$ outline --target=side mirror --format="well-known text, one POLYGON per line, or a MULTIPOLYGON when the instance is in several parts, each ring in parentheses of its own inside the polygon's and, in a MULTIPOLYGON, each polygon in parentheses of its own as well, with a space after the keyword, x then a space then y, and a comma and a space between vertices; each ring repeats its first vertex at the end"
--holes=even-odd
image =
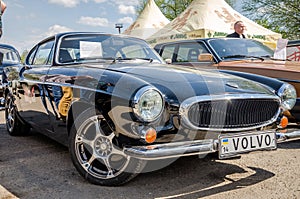
POLYGON ((212 62, 213 60, 213 55, 209 53, 201 53, 200 55, 199 53, 198 60, 200 62, 212 62))
POLYGON ((166 58, 168 59, 165 59, 165 61, 167 64, 171 64, 172 62, 172 60, 170 58, 166 58))

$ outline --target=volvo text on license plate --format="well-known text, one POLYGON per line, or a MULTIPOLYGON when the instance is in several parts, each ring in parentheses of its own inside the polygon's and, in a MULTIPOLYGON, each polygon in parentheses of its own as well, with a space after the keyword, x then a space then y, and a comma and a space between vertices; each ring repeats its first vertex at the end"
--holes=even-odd
POLYGON ((243 153, 259 150, 271 149, 275 149, 277 148, 276 137, 274 131, 267 131, 265 132, 258 132, 246 134, 234 134, 232 135, 228 134, 220 135, 219 138, 219 158, 222 159, 232 157, 237 155, 243 153))

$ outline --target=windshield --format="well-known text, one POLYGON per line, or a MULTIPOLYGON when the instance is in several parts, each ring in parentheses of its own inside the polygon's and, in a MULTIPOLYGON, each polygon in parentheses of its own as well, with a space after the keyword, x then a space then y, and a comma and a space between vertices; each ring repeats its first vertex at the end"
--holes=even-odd
POLYGON ((58 57, 57 59, 59 63, 78 63, 87 62, 112 61, 120 61, 137 60, 155 62, 162 62, 161 58, 158 55, 145 41, 138 39, 134 38, 130 38, 119 36, 108 35, 102 34, 77 34, 63 37, 60 43, 58 57))
POLYGON ((3 63, 6 64, 4 63, 11 64, 9 63, 15 64, 20 63, 20 58, 16 51, 12 50, 14 49, 4 48, 0 48, 0 54, 3 55, 3 63))
POLYGON ((272 57, 274 53, 274 51, 268 47, 257 41, 248 39, 212 39, 208 41, 212 47, 221 59, 228 59, 248 57, 272 57))

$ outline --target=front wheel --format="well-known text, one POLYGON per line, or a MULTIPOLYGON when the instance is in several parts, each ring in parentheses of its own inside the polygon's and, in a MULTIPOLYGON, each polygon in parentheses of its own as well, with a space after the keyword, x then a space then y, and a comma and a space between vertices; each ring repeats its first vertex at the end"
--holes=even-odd
POLYGON ((145 167, 145 162, 141 160, 138 160, 126 155, 120 147, 117 139, 114 133, 103 116, 99 113, 96 114, 94 109, 88 109, 79 116, 75 121, 70 131, 69 146, 72 162, 80 174, 91 183, 100 185, 111 186, 115 186, 123 184, 135 177, 145 167))

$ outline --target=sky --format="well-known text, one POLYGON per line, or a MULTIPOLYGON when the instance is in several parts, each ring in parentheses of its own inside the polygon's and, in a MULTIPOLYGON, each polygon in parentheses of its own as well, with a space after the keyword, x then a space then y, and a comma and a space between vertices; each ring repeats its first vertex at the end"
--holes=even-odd
POLYGON ((25 50, 29 50, 38 42, 49 36, 59 32, 70 31, 95 31, 118 34, 118 29, 114 28, 116 23, 122 23, 124 27, 120 30, 123 31, 133 23, 137 16, 135 12, 135 9, 141 0, 59 0, 2 0, 7 4, 7 8, 2 17, 3 27, 3 34, 0 39, 0 43, 3 43, 13 45, 21 53, 25 50))
MULTIPOLYGON (((116 23, 122 23, 123 25, 122 32, 132 24, 137 17, 135 11, 141 0, 2 0, 7 4, 7 8, 2 17, 3 27, 3 34, 0 43, 3 43, 13 45, 21 54, 25 50, 29 50, 38 42, 58 32, 73 31, 96 31, 108 33, 118 34, 118 29, 114 27, 116 23)), ((236 2, 239 2, 243 0, 236 0, 236 2)), ((239 5, 240 3, 235 3, 239 5)))

